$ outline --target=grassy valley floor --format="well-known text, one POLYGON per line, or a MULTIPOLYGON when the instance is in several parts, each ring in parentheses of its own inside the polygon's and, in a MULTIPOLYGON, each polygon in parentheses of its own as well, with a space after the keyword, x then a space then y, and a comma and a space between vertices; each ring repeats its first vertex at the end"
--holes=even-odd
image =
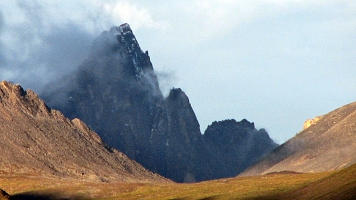
POLYGON ((15 199, 98 199, 287 199, 295 194, 297 197, 298 191, 306 190, 315 183, 321 182, 334 174, 336 172, 327 172, 325 173, 306 174, 286 173, 280 173, 260 176, 223 179, 192 184, 179 184, 175 183, 159 184, 129 183, 96 183, 73 180, 34 176, 28 175, 17 175, 1 174, 0 179, 0 188, 7 192, 15 199))

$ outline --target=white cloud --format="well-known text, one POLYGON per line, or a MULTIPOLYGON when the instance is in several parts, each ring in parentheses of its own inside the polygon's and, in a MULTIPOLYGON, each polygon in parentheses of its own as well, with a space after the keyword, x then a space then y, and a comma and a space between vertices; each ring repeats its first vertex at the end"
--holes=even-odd
POLYGON ((111 18, 111 22, 119 21, 123 22, 128 23, 133 27, 136 29, 149 28, 164 28, 165 24, 161 21, 157 21, 153 20, 150 11, 135 4, 126 2, 107 2, 103 4, 103 8, 106 14, 108 14, 111 18))

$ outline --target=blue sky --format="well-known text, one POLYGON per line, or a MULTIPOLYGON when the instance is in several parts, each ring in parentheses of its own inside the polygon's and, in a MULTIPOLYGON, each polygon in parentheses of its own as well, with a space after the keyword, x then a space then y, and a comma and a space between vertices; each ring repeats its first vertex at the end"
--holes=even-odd
POLYGON ((104 30, 108 30, 111 26, 129 23, 142 49, 148 50, 154 67, 160 79, 161 88, 165 94, 171 87, 180 87, 188 96, 203 131, 211 122, 232 118, 239 120, 244 118, 255 123, 257 128, 265 128, 276 142, 281 143, 292 137, 301 130, 305 120, 331 111, 343 105, 355 101, 356 81, 356 2, 352 0, 335 1, 317 0, 258 0, 254 1, 230 0, 150 1, 97 1, 93 0, 81 1, 54 1, 47 2, 37 1, 0 1, 0 78, 17 82, 40 93, 43 85, 74 70, 85 57, 91 40, 104 30))

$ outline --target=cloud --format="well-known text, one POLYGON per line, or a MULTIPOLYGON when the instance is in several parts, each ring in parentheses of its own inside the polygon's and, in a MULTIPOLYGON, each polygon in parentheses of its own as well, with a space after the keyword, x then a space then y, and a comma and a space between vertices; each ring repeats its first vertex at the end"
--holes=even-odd
MULTIPOLYGON (((0 39, 0 67, 3 66, 7 65, 6 64, 5 55, 4 57, 3 52, 4 48, 2 43, 0 39)), ((1 11, 0 9, 0 37, 2 34, 4 26, 4 22, 3 15, 1 11)))
POLYGON ((18 5, 18 21, 14 23, 8 18, 13 15, 8 15, 6 26, 1 37, 3 43, 0 54, 2 59, 0 70, 0 78, 14 81, 21 84, 26 88, 30 88, 40 93, 44 85, 55 79, 59 79, 74 70, 87 55, 87 50, 93 37, 80 25, 68 22, 68 23, 59 25, 46 23, 46 12, 40 4, 21 1, 18 5))
POLYGON ((2 12, 0 9, 0 36, 2 32, 4 27, 4 21, 2 12))
POLYGON ((135 29, 146 28, 155 28, 159 27, 163 25, 161 22, 154 21, 151 16, 150 12, 146 9, 140 7, 134 4, 126 2, 107 2, 103 4, 103 8, 105 13, 111 16, 112 20, 113 21, 118 20, 116 21, 129 22, 131 26, 137 28, 135 29))
POLYGON ((175 71, 157 71, 156 69, 155 73, 157 76, 159 84, 160 90, 161 90, 164 97, 166 97, 168 96, 171 89, 177 86, 176 84, 177 80, 177 78, 174 72, 175 71))
POLYGON ((108 1, 99 2, 95 1, 89 1, 84 4, 77 1, 66 2, 54 1, 47 2, 33 1, 29 2, 21 1, 2 2, 0 4, 4 11, 4 20, 0 14, 0 27, 3 33, 0 39, 0 79, 5 79, 19 83, 25 88, 30 88, 39 93, 50 88, 44 86, 50 83, 56 82, 56 87, 60 87, 58 85, 64 77, 77 69, 80 64, 87 56, 93 39, 103 31, 108 30, 111 26, 120 24, 128 21, 134 29, 156 28, 163 27, 164 23, 152 20, 149 10, 134 4, 123 1, 108 1), (10 9, 15 12, 9 12, 10 9))

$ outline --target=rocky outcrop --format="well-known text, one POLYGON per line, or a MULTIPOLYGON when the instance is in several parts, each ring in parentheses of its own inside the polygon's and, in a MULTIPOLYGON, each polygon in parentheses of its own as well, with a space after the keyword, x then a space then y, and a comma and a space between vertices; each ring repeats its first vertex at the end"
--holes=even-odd
POLYGON ((158 182, 167 180, 147 170, 136 162, 130 159, 122 153, 110 147, 103 142, 98 135, 88 128, 83 122, 78 119, 71 120, 67 118, 57 110, 50 109, 33 91, 29 90, 25 91, 21 86, 4 81, 0 84, 0 160, 0 170, 5 173, 10 174, 26 174, 65 178, 72 178, 89 181, 136 182, 158 182))
POLYGON ((306 129, 312 125, 319 121, 322 116, 318 116, 312 119, 308 119, 304 122, 303 129, 303 130, 306 129))
MULTIPOLYGON (((206 180, 215 178, 226 177, 232 174, 236 175, 244 165, 233 166, 244 161, 234 162, 240 158, 232 152, 238 152, 234 150, 224 156, 221 149, 233 147, 234 149, 244 146, 235 147, 231 144, 221 144, 210 147, 215 141, 209 140, 209 145, 201 134, 198 121, 185 93, 180 88, 173 88, 168 97, 164 98, 160 90, 159 85, 147 52, 143 52, 140 48, 135 37, 127 24, 123 24, 101 34, 95 41, 89 56, 79 68, 73 76, 68 78, 66 84, 60 83, 51 85, 63 85, 57 89, 49 88, 48 93, 42 94, 45 100, 50 106, 62 111, 67 116, 71 118, 80 118, 101 136, 104 142, 121 151, 147 168, 177 182, 190 182, 206 180)), ((275 146, 272 142, 270 147, 251 154, 260 156, 275 146)), ((265 134, 254 134, 252 141, 260 136, 265 139, 265 134)), ((251 142, 243 139, 239 143, 251 142)))

